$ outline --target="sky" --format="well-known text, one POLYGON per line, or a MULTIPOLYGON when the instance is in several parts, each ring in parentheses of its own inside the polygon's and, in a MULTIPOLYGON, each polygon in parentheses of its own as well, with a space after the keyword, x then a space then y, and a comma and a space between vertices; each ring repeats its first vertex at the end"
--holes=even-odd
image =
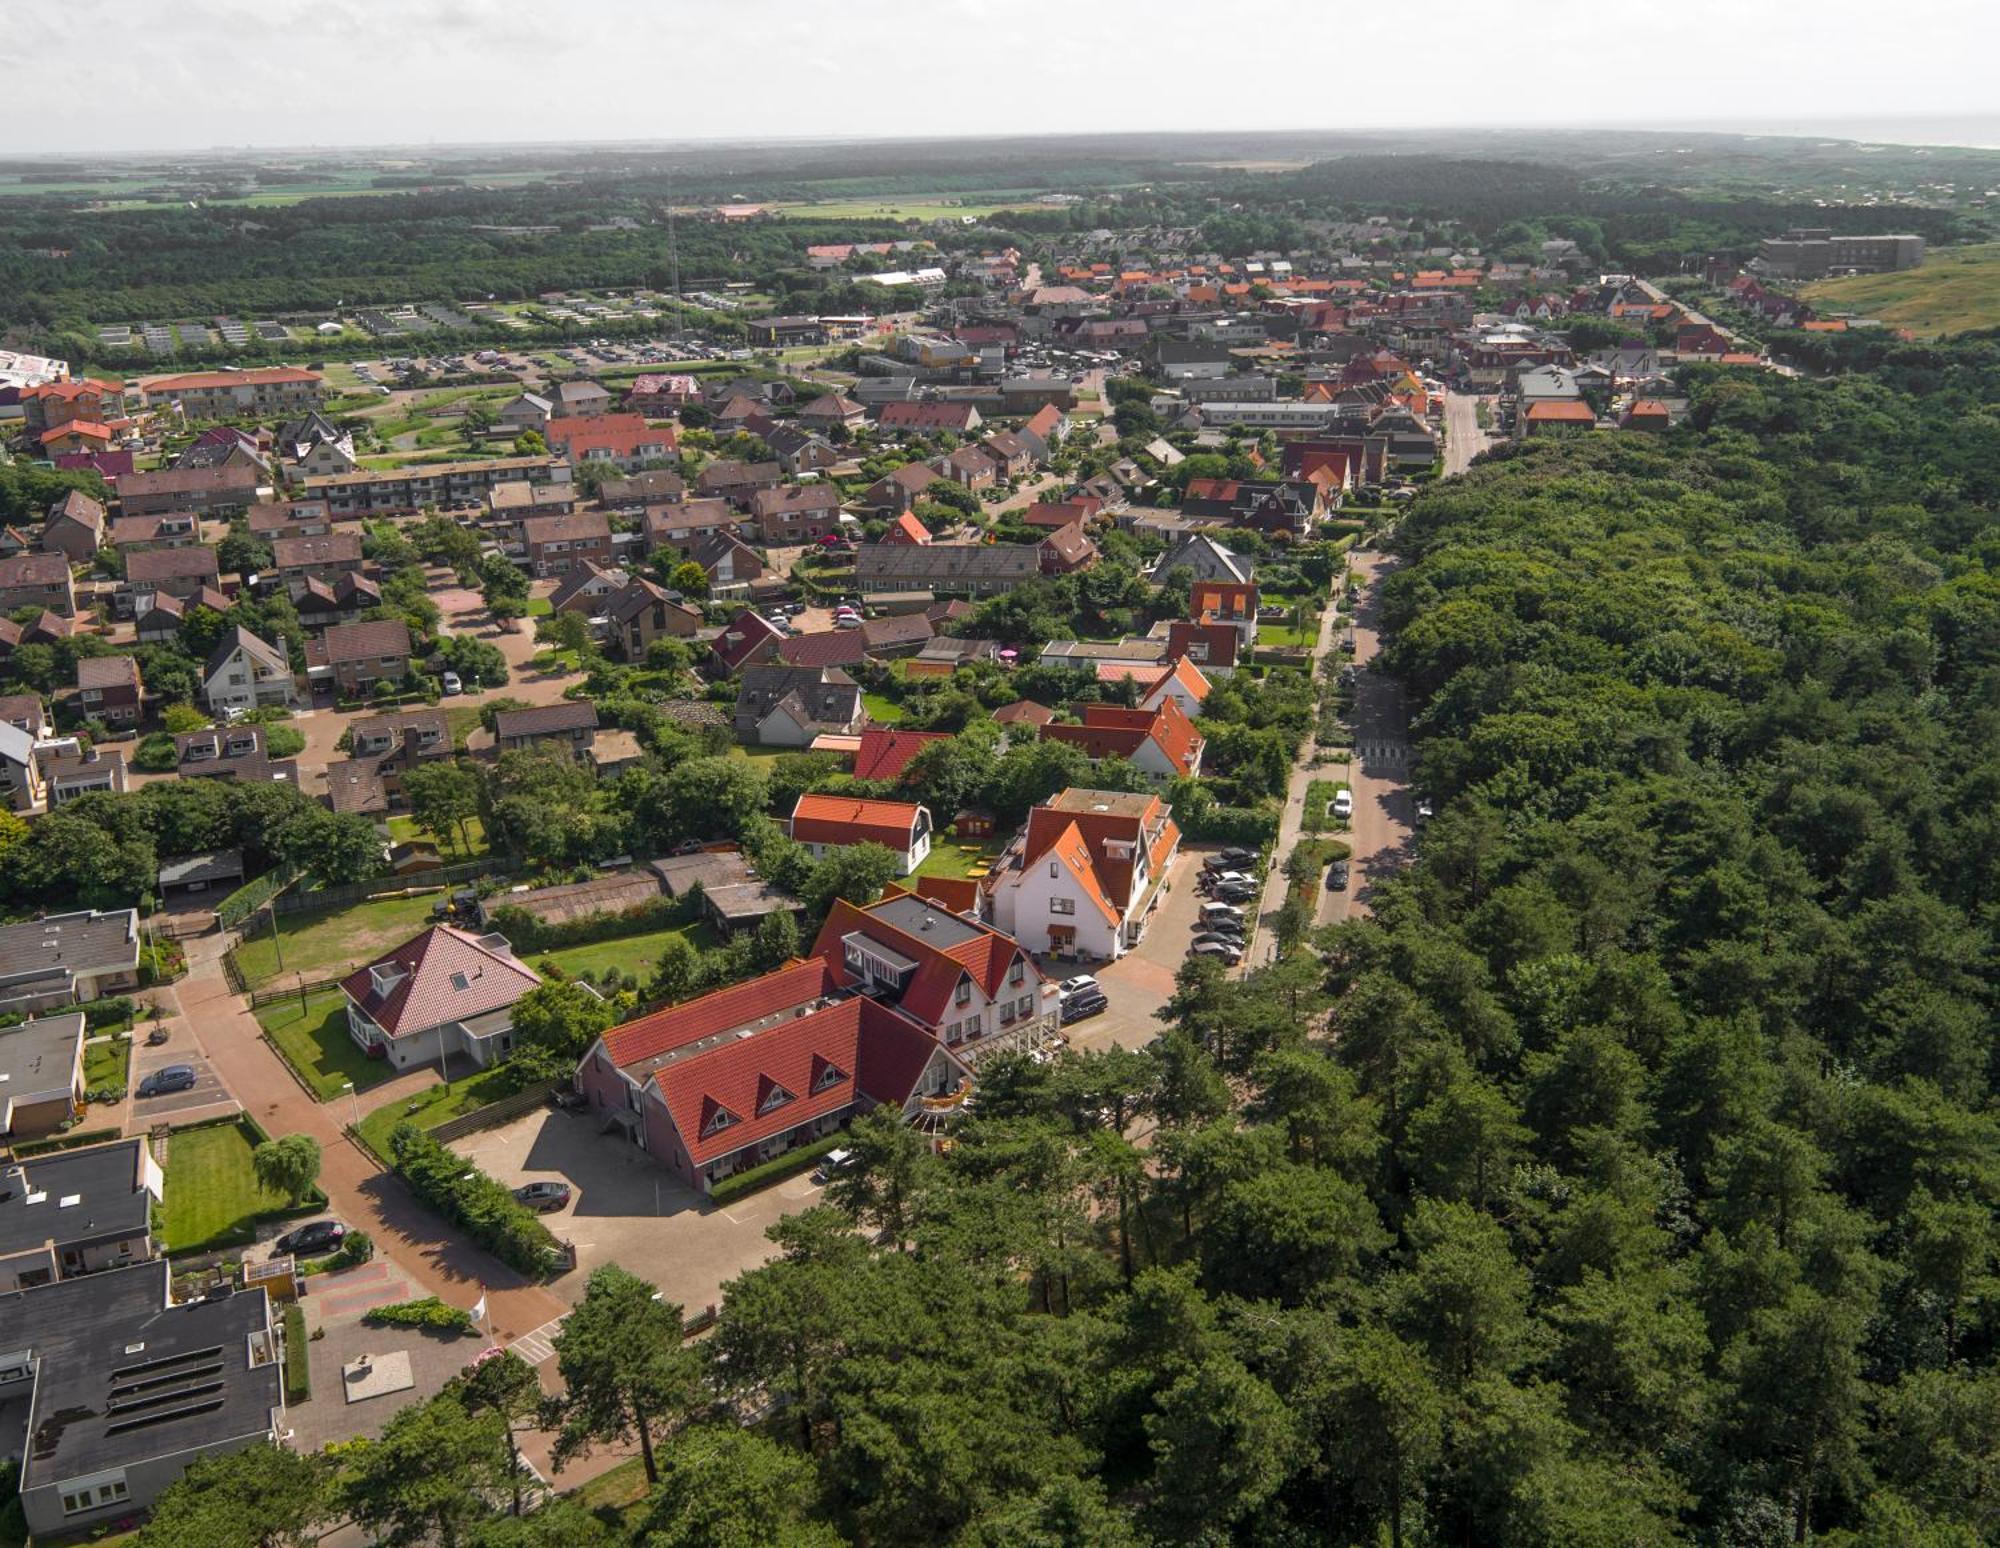
POLYGON ((1000 0, 550 0, 72 0, 57 6, 19 0, 0 34, 0 154, 439 143, 894 137, 1216 128, 1250 130, 1606 124, 1747 128, 1791 124, 1827 134, 1880 119, 1933 118, 1949 142, 2000 142, 2000 4, 1970 0, 1688 0, 1624 9, 1576 0, 1436 0, 1420 7, 1347 1, 1239 10, 1207 0, 1096 0, 1088 6, 1000 0))

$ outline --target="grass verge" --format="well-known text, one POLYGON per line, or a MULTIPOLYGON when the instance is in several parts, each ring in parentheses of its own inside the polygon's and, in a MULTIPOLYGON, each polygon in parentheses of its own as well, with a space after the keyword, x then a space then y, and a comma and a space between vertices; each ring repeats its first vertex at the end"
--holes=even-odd
POLYGON ((275 1047, 320 1102, 329 1102, 344 1094, 345 1083, 352 1082, 357 1091, 367 1090, 396 1072, 386 1060, 370 1060, 348 1034, 345 996, 338 991, 327 991, 307 997, 302 1008, 299 998, 291 997, 260 1007, 254 1014, 275 1047))

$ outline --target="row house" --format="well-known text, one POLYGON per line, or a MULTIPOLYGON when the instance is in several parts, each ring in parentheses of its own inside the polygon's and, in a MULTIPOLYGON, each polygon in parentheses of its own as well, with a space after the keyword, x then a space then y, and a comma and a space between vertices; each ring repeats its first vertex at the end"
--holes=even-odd
POLYGON ((115 728, 131 728, 139 722, 143 708, 143 693, 137 660, 129 655, 83 657, 76 663, 77 705, 85 717, 115 728))
POLYGON ((409 674, 412 645, 407 625, 401 619, 360 621, 336 624, 308 646, 308 678, 330 679, 340 694, 350 698, 369 695, 378 682, 399 682, 409 674))
POLYGON ((324 380, 320 373, 293 367, 278 367, 197 373, 147 380, 140 387, 148 407, 176 407, 188 419, 272 418, 282 415, 298 415, 316 410, 324 399, 324 380))
POLYGON ((521 532, 530 572, 537 577, 561 576, 586 562, 606 567, 611 561, 612 541, 608 516, 599 510, 566 515, 529 517, 521 522, 521 532))
POLYGON ((42 551, 61 555, 73 563, 90 563, 105 544, 107 527, 106 513, 103 505, 80 490, 68 490, 46 512, 38 546, 42 551))
POLYGON ((108 542, 121 556, 151 550, 195 547, 202 542, 200 518, 191 511, 174 511, 145 515, 118 516, 109 523, 108 542))
POLYGON ((297 783, 297 765, 291 760, 274 760, 269 755, 265 727, 259 723, 207 729, 175 736, 178 775, 182 778, 216 778, 248 783, 279 781, 297 783))
POLYGON ((783 482, 783 470, 777 462, 748 463, 731 459, 722 459, 707 464, 697 476, 695 488, 699 495, 724 498, 742 509, 757 490, 774 488, 783 482))
POLYGON ((484 507, 495 485, 524 480, 532 483, 567 482, 571 473, 566 463, 554 457, 522 456, 419 465, 381 472, 365 471, 309 478, 305 482, 306 497, 323 503, 333 517, 417 513, 428 505, 444 510, 484 507))
POLYGON ((862 545, 856 551, 856 587, 864 593, 922 590, 977 596, 999 595, 1043 574, 1041 545, 934 543, 882 543, 862 545))
POLYGON ((596 706, 587 700, 567 700, 554 704, 498 711, 495 722, 495 741, 498 752, 563 749, 580 758, 589 757, 599 725, 596 706))
POLYGON ((325 500, 302 500, 261 504, 251 509, 247 518, 248 531, 254 537, 269 544, 283 538, 322 536, 333 530, 333 520, 325 500))
POLYGON ((748 514, 757 525, 762 541, 769 546, 796 546, 817 542, 840 531, 841 504, 837 487, 816 483, 755 490, 749 497, 748 514))
POLYGON ((1081 724, 1053 723, 1042 727, 1041 740, 1066 743, 1083 751, 1093 764, 1114 756, 1129 761, 1150 779, 1159 782, 1198 776, 1205 743, 1177 699, 1168 698, 1153 709, 1129 708, 1099 703, 1081 705, 1081 724))
POLYGON ((172 512, 191 512, 202 517, 224 517, 243 512, 258 503, 263 476, 255 466, 231 465, 226 466, 174 468, 126 474, 117 481, 120 515, 151 515, 172 512))
POLYGON ((700 498, 691 500, 646 506, 640 528, 643 546, 648 557, 666 548, 683 558, 689 558, 696 544, 715 534, 737 532, 742 515, 726 501, 718 498, 700 498))
POLYGON ((345 576, 361 574, 364 568, 363 541, 357 532, 332 532, 321 536, 281 538, 272 544, 273 561, 272 573, 284 585, 289 596, 295 601, 305 593, 308 582, 318 581, 330 586, 337 584, 345 576))
POLYGON ((152 609, 158 596, 167 594, 184 602, 205 591, 220 590, 217 551, 200 545, 182 548, 150 549, 123 554, 125 579, 114 595, 115 611, 120 618, 139 618, 152 609))

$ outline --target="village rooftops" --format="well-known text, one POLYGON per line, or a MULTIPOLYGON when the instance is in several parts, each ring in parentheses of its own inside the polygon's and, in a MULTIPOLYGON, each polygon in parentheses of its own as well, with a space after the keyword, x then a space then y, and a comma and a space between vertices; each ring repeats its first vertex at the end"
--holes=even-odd
MULTIPOLYGON (((0 1180, 0 1260, 50 1243, 147 1234, 153 1193, 146 1187, 146 1159, 141 1158, 142 1138, 127 1139, 23 1160, 19 1173, 0 1180)), ((27 1022, 24 1027, 66 1028, 72 1046, 82 1024, 81 1013, 27 1022)), ((69 1089, 65 1079, 57 1093, 69 1089)))

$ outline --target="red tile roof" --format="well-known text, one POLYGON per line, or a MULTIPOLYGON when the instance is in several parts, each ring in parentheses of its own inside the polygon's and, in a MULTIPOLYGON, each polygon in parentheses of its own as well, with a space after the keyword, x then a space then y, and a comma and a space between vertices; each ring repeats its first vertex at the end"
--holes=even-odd
POLYGON ((602 1040, 607 1054, 618 1068, 626 1069, 717 1034, 754 1025, 765 1018, 820 998, 833 987, 824 964, 817 960, 795 961, 757 978, 657 1011, 607 1031, 602 1040))
POLYGON ((505 953, 484 946, 477 937, 448 925, 437 925, 346 977, 341 989, 386 1033, 396 1036, 478 1016, 513 1004, 541 981, 534 972, 505 953), (401 974, 385 993, 377 993, 374 968, 394 966, 401 974))
POLYGON ((907 731, 871 727, 863 731, 854 767, 856 778, 892 782, 898 780, 914 758, 930 744, 953 740, 950 734, 942 732, 907 731))
POLYGON ((747 608, 738 614, 712 644, 715 655, 727 671, 733 672, 741 667, 766 644, 782 638, 781 632, 761 615, 747 608))
POLYGON ((796 841, 839 846, 873 842, 882 844, 901 854, 907 850, 923 808, 915 803, 870 800, 847 796, 808 793, 800 795, 791 818, 790 835, 796 841))
POLYGON ((899 1010, 936 1032, 948 1018, 959 982, 968 976, 990 1000, 1001 997, 1007 973, 1017 958, 1024 963, 1036 986, 1043 980, 1027 954, 1013 938, 976 920, 960 918, 977 932, 946 948, 890 922, 876 911, 896 901, 888 898, 867 908, 836 899, 814 944, 813 953, 826 963, 829 973, 845 987, 851 982, 846 972, 843 938, 857 931, 918 964, 898 1002, 899 1010))
POLYGON ((917 545, 926 545, 932 543, 932 535, 912 513, 904 512, 897 517, 883 537, 884 542, 917 545))
POLYGON ((544 439, 552 451, 567 451, 575 456, 601 451, 624 457, 636 456, 641 449, 656 446, 663 447, 663 455, 678 450, 678 433, 673 426, 651 427, 641 414, 607 414, 552 419, 543 428, 544 439))
POLYGON ((1155 743, 1173 768, 1185 775, 1193 773, 1198 765, 1202 739, 1176 700, 1167 699, 1155 710, 1133 709, 1093 703, 1082 707, 1082 725, 1047 725, 1042 728, 1042 739, 1060 741, 1081 747, 1093 759, 1115 756, 1130 758, 1148 741, 1155 743))
POLYGON ((1166 815, 1166 807, 1157 797, 1147 798, 1137 813, 1113 808, 1133 805, 1131 797, 1116 796, 1105 799, 1103 810, 1094 809, 1091 790, 1072 789, 1030 811, 1023 853, 1024 865, 1033 866, 1062 842, 1065 832, 1074 826, 1089 848, 1091 870, 1104 897, 1121 913, 1134 903, 1132 854, 1143 841, 1148 828, 1157 826, 1158 836, 1149 854, 1149 874, 1157 877, 1161 859, 1179 836, 1177 825, 1166 815), (1125 859, 1111 853, 1110 846, 1113 842, 1133 847, 1125 859))
POLYGON ((323 380, 319 373, 297 368, 278 367, 251 370, 198 373, 142 381, 142 390, 149 396, 165 393, 245 385, 268 385, 318 383, 323 380))

